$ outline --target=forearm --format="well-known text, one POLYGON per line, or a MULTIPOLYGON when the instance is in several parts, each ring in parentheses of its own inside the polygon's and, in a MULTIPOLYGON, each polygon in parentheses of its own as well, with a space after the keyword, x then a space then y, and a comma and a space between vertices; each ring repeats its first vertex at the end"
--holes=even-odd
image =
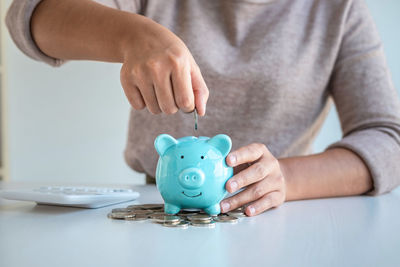
POLYGON ((122 47, 125 39, 139 37, 146 29, 146 25, 154 22, 142 16, 122 11, 104 6, 89 0, 43 0, 34 11, 31 21, 31 29, 34 40, 40 49, 46 54, 54 58, 67 59, 80 59, 95 60, 113 62, 123 62, 124 54, 122 47))
POLYGON ((286 201, 293 200, 342 196, 359 195, 367 192, 371 190, 373 186, 372 180, 368 168, 358 156, 352 152, 346 149, 337 148, 326 151, 322 153, 308 156, 296 157, 280 159, 279 161, 286 180, 286 185, 287 189, 286 196, 286 201))

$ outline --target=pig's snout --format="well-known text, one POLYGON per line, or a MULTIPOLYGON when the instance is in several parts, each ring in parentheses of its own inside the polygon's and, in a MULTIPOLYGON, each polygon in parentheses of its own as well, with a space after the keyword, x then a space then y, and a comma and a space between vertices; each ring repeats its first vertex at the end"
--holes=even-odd
POLYGON ((181 186, 187 189, 195 189, 200 188, 203 184, 205 179, 205 175, 204 174, 200 169, 194 168, 187 168, 180 173, 179 178, 179 182, 181 186))

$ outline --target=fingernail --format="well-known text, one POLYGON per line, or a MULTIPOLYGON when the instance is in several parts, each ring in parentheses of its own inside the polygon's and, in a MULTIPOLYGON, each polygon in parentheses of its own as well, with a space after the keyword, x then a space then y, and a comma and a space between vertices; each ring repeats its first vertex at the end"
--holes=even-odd
POLYGON ((229 210, 230 206, 230 204, 225 202, 222 202, 221 205, 222 211, 224 212, 228 210, 229 210))
POLYGON ((254 207, 250 207, 249 210, 250 215, 256 214, 255 213, 255 208, 254 207))
POLYGON ((229 158, 231 165, 234 165, 236 162, 236 156, 234 155, 230 155, 229 158))
POLYGON ((232 192, 236 191, 238 186, 237 182, 233 181, 230 183, 230 185, 232 192))

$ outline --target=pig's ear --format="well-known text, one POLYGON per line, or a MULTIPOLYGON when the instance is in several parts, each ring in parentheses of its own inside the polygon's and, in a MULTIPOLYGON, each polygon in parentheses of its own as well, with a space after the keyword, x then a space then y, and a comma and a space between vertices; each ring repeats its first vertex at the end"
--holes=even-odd
POLYGON ((207 141, 209 144, 215 147, 221 152, 224 157, 227 156, 231 149, 232 143, 230 137, 224 134, 221 134, 217 135, 207 141))
POLYGON ((155 140, 154 145, 157 152, 160 156, 163 156, 166 150, 172 146, 176 145, 178 141, 171 136, 167 134, 160 134, 155 140))

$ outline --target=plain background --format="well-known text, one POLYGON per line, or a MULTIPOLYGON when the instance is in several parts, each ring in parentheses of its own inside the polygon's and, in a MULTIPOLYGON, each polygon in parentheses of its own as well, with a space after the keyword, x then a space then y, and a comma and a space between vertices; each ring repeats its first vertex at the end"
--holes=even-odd
MULTIPOLYGON (((123 152, 127 135, 127 129, 129 106, 119 82, 120 64, 111 64, 95 62, 71 62, 60 68, 52 68, 42 63, 33 61, 21 53, 12 42, 7 33, 5 38, 7 79, 7 122, 9 177, 10 181, 49 181, 54 182, 105 183, 143 183, 143 175, 134 172, 127 167, 123 158, 123 152)), ((400 25, 400 0, 367 0, 370 10, 376 22, 383 41, 388 61, 396 88, 400 87, 400 37, 398 33, 400 25)), ((334 108, 330 113, 314 146, 316 152, 321 151, 329 144, 341 138, 340 126, 334 108)), ((12 0, 6 0, 6 7, 12 0)))

